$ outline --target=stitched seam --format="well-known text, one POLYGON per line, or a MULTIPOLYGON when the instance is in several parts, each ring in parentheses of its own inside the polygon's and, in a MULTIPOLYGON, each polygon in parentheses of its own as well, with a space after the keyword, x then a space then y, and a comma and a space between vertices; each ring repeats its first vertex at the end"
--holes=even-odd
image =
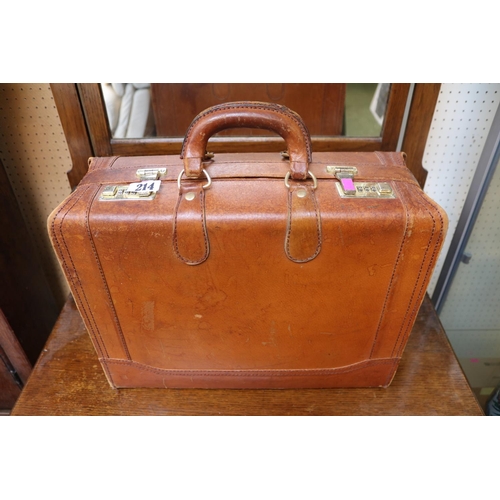
POLYGON ((113 314, 113 318, 117 328, 118 334, 127 358, 131 360, 131 358, 119 321, 104 274, 101 263, 96 250, 94 241, 90 230, 89 217, 90 210, 97 195, 100 185, 98 187, 89 203, 88 203, 85 215, 85 224, 87 232, 91 245, 91 246, 105 290, 111 310, 113 314))
MULTIPOLYGON (((335 160, 327 161, 323 159, 320 161, 312 161, 311 164, 314 165, 327 165, 340 166, 347 165, 367 167, 380 167, 380 162, 369 162, 365 161, 363 162, 355 160, 349 161, 345 161, 335 160)), ((389 167, 396 167, 400 169, 405 167, 405 165, 397 163, 391 164, 387 164, 385 161, 383 164, 389 167)))
MULTIPOLYGON (((411 325, 411 321, 407 319, 410 308, 412 305, 415 294, 415 287, 414 287, 403 322, 395 344, 392 353, 394 354, 399 343, 400 337, 404 329, 405 332, 405 337, 411 325), (404 324, 408 321, 408 324, 405 328, 404 324)), ((432 213, 425 207, 425 209, 430 215, 433 221, 433 225, 430 238, 425 251, 420 268, 416 283, 420 282, 420 278, 422 273, 423 267, 427 258, 428 252, 435 233, 436 221, 432 213)), ((430 269, 430 265, 428 265, 426 273, 424 279, 421 284, 419 292, 417 295, 417 299, 414 304, 412 312, 408 318, 415 317, 417 304, 419 303, 418 297, 421 297, 423 288, 430 269)), ((433 257, 435 253, 436 249, 435 247, 433 254, 433 257)))
MULTIPOLYGON (((211 174, 212 180, 234 180, 238 181, 247 180, 255 181, 260 180, 267 181, 278 180, 283 181, 284 175, 278 172, 254 173, 246 174, 239 176, 232 172, 225 172, 227 173, 211 174)), ((419 185, 414 179, 410 179, 406 177, 396 177, 388 173, 372 176, 362 176, 358 175, 355 180, 361 182, 365 181, 370 182, 375 182, 375 180, 384 180, 402 182, 414 185, 419 185)), ((338 180, 330 174, 321 173, 316 174, 317 180, 332 181, 338 180)), ((93 183, 111 184, 119 182, 133 182, 130 180, 116 180, 117 179, 99 180, 93 183)), ((162 182, 177 182, 178 175, 174 175, 169 178, 161 178, 162 182)), ((114 170, 115 173, 121 170, 130 170, 130 167, 121 167, 114 170)), ((236 162, 220 162, 219 166, 223 164, 233 166, 236 162)), ((92 172, 92 177, 96 177, 102 172, 92 172)), ((255 162, 253 163, 262 165, 262 162, 255 162)), ((176 166, 180 172, 181 168, 176 166)), ((88 181, 88 184, 93 182, 88 181)))
MULTIPOLYGON (((396 351, 399 350, 398 346, 403 330, 405 333, 403 337, 406 336, 408 329, 412 326, 409 318, 415 317, 415 312, 416 304, 418 304, 418 299, 415 304, 411 315, 409 316, 410 309, 414 303, 414 301, 416 286, 413 289, 403 321, 391 354, 392 357, 396 351), (407 321, 409 325, 406 325, 407 321)), ((430 245, 434 237, 436 226, 436 221, 432 213, 425 207, 425 209, 430 215, 433 221, 433 225, 430 237, 423 257, 415 284, 419 283, 425 262, 429 251, 430 245)), ((425 278, 421 285, 417 298, 421 296, 422 289, 424 288, 425 278)), ((429 274, 430 267, 429 265, 425 276, 429 274)), ((434 255, 436 251, 435 247, 433 254, 434 255)))
MULTIPOLYGON (((105 355, 109 356, 102 338, 96 324, 95 319, 92 315, 91 309, 86 296, 68 247, 62 231, 62 226, 65 218, 78 202, 88 191, 88 188, 79 195, 75 202, 66 212, 62 218, 58 227, 60 236, 70 260, 77 281, 74 280, 66 261, 62 252, 60 253, 68 278, 73 284, 74 291, 77 299, 81 305, 83 305, 83 301, 78 290, 80 288, 89 312, 92 319, 91 322, 85 307, 82 307, 83 313, 91 330, 99 351, 104 351, 105 355), (98 334, 96 335, 93 328, 98 334)), ((53 233, 57 240, 55 230, 53 227, 53 233)), ((54 217, 52 224, 54 225, 55 221, 54 217)))
POLYGON ((293 115, 291 111, 276 104, 262 105, 257 105, 248 103, 237 105, 231 105, 223 104, 213 107, 197 116, 193 121, 187 131, 185 140, 184 140, 181 153, 181 158, 183 158, 185 150, 185 145, 189 139, 195 125, 199 120, 212 113, 222 110, 240 109, 244 108, 268 110, 277 112, 295 121, 299 126, 305 139, 308 158, 310 162, 312 158, 309 133, 302 120, 293 115))
POLYGON ((121 156, 113 156, 111 160, 109 166, 108 165, 107 169, 112 169, 114 164, 115 164, 116 160, 121 156))
POLYGON ((201 222, 204 239, 205 252, 202 258, 197 261, 190 260, 183 257, 180 253, 178 246, 177 228, 178 216, 179 207, 182 200, 183 193, 179 192, 179 195, 175 210, 174 229, 173 241, 175 253, 179 259, 185 263, 193 265, 199 264, 205 261, 208 257, 208 252, 209 246, 204 214, 205 213, 204 206, 204 190, 201 190, 198 197, 200 201, 201 222))
MULTIPOLYGON (((438 213, 441 225, 438 237, 435 244, 421 287, 412 311, 412 317, 416 317, 419 308, 424 295, 426 291, 425 284, 427 283, 428 279, 430 273, 437 256, 440 243, 443 237, 444 227, 444 222, 441 214, 438 209, 438 213)), ((436 221, 431 211, 426 208, 428 212, 433 220, 433 231, 428 247, 428 249, 433 238, 435 233, 435 229, 436 221)), ((435 209, 435 207, 419 192, 421 199, 428 204, 435 209)), ((402 350, 402 345, 398 349, 398 354, 400 354, 402 350)), ((409 324, 407 330, 413 325, 409 324)), ((397 345, 396 341, 395 348, 397 345)))
POLYGON ((80 280, 78 274, 62 231, 62 226, 65 218, 77 203, 89 190, 87 187, 76 199, 74 204, 66 211, 59 224, 58 228, 61 240, 69 257, 77 281, 73 278, 63 252, 61 250, 61 246, 55 230, 55 222, 58 215, 70 202, 71 198, 64 204, 53 219, 51 225, 51 230, 57 245, 59 255, 63 263, 63 266, 66 271, 66 275, 73 285, 73 290, 76 295, 76 298, 81 305, 82 314, 85 316, 86 322, 90 329, 90 333, 94 338, 98 353, 103 354, 107 357, 109 357, 105 344, 101 336, 84 290, 80 280), (80 287, 87 309, 85 308, 84 303, 80 295, 79 289, 80 287))
POLYGON ((386 388, 390 384, 396 373, 397 367, 400 360, 400 358, 395 358, 394 366, 394 370, 388 374, 387 378, 384 385, 386 388))
POLYGON ((204 238, 205 252, 204 256, 198 261, 194 261, 183 257, 180 253, 178 246, 177 227, 178 209, 182 200, 182 194, 184 193, 179 193, 178 202, 175 210, 174 233, 174 249, 177 256, 180 260, 188 264, 198 264, 206 260, 208 252, 208 245, 206 229, 204 221, 203 199, 204 193, 202 190, 199 195, 200 205, 201 218, 202 230, 204 234, 204 238))
POLYGON ((377 157, 381 163, 382 165, 386 166, 387 164, 385 159, 385 155, 381 155, 380 152, 376 151, 374 152, 377 157))
POLYGON ((315 195, 314 191, 311 191, 313 202, 315 208, 316 218, 317 235, 318 241, 317 250, 313 256, 312 258, 315 258, 319 253, 321 248, 322 242, 322 238, 321 217, 317 199, 315 195))
POLYGON ((381 314, 373 342, 369 357, 372 357, 381 327, 383 319, 385 315, 388 302, 390 294, 391 293, 395 275, 396 275, 396 271, 399 264, 403 249, 405 245, 407 236, 407 232, 409 223, 409 213, 406 205, 401 199, 401 203, 405 210, 406 221, 402 239, 393 270, 384 302, 381 314))
POLYGON ((324 369, 301 369, 279 370, 187 370, 165 369, 156 368, 149 366, 130 360, 114 359, 112 358, 105 361, 109 364, 123 364, 134 367, 141 370, 160 374, 181 375, 191 376, 195 375, 204 376, 229 376, 233 377, 244 376, 248 377, 271 376, 275 377, 286 376, 295 376, 314 375, 319 376, 341 374, 358 370, 366 366, 387 365, 395 364, 399 358, 387 358, 371 360, 366 360, 347 367, 324 369))
POLYGON ((406 165, 402 152, 392 152, 390 153, 392 161, 396 164, 396 165, 405 167, 406 165))
MULTIPOLYGON (((380 167, 380 163, 373 162, 345 161, 323 161, 311 161, 310 165, 330 166, 328 165, 338 166, 351 165, 365 167, 380 167)), ((180 173, 183 167, 180 163, 166 164, 168 163, 158 163, 156 164, 142 164, 135 167, 128 165, 113 167, 113 171, 130 170, 136 168, 153 167, 178 168, 180 173)), ((269 164, 283 165, 286 161, 277 159, 275 160, 265 161, 258 159, 246 159, 241 162, 251 164, 255 163, 260 164, 264 163, 269 164)), ((235 159, 218 159, 216 164, 224 164, 235 165, 235 159)), ((405 166, 403 165, 395 163, 387 166, 401 168, 405 166)), ((95 161, 106 159, 106 157, 98 157, 95 161)), ((251 154, 270 154, 265 152, 263 153, 248 153, 251 154)), ((92 169, 91 173, 95 173, 96 169, 92 169)), ((234 154, 243 154, 241 153, 231 153, 234 154)))
MULTIPOLYGON (((226 174, 228 176, 212 176, 212 181, 223 182, 275 182, 279 181, 281 184, 283 181, 283 176, 272 176, 263 174, 255 177, 236 177, 226 174)), ((108 185, 115 185, 121 183, 125 184, 128 183, 135 182, 135 180, 100 180, 102 181, 92 179, 88 180, 83 179, 79 185, 79 186, 83 186, 99 184, 103 186, 108 185)), ((417 181, 394 177, 389 175, 385 176, 376 176, 376 181, 381 182, 396 182, 403 183, 408 185, 420 187, 417 181)), ((337 183, 338 179, 327 177, 317 176, 318 181, 333 183, 337 183)), ((172 178, 168 179, 161 179, 163 185, 167 185, 177 183, 177 178, 172 178)), ((358 182, 375 182, 373 178, 362 177, 354 179, 358 182)))
POLYGON ((106 359, 102 358, 98 359, 101 363, 101 365, 107 376, 109 382, 110 380, 111 382, 113 390, 117 388, 110 371, 108 365, 107 367, 107 363, 106 359))
POLYGON ((375 155, 379 158, 383 165, 388 165, 386 158, 389 157, 391 164, 402 167, 406 166, 404 162, 400 153, 396 152, 384 152, 374 151, 375 155))
POLYGON ((321 236, 322 238, 321 229, 320 215, 319 211, 316 197, 313 191, 311 189, 311 195, 313 202, 316 217, 315 218, 316 222, 317 244, 315 253, 311 256, 305 259, 300 260, 295 258, 291 255, 289 247, 292 229, 292 209, 293 205, 292 192, 293 191, 289 190, 288 203, 288 214, 287 231, 287 235, 285 243, 285 248, 287 257, 294 262, 298 263, 302 263, 307 262, 312 260, 319 254, 321 247, 321 236))
POLYGON ((100 156, 96 157, 94 157, 94 167, 86 173, 92 173, 96 171, 99 171, 101 168, 102 162, 103 164, 104 157, 100 156))
MULTIPOLYGON (((238 176, 234 173, 218 174, 221 176, 214 176, 212 173, 212 179, 221 181, 236 180, 262 180, 266 181, 273 180, 282 180, 283 175, 277 173, 273 174, 268 172, 264 174, 259 174, 255 177, 247 175, 242 176, 238 176)), ((359 176, 355 179, 361 181, 372 181, 375 176, 378 181, 396 181, 419 186, 418 182, 413 178, 409 178, 405 176, 400 177, 383 172, 367 179, 366 176, 359 176)), ((112 184, 119 182, 133 182, 133 180, 114 179, 93 181, 92 178, 97 177, 102 173, 102 170, 96 169, 88 173, 81 182, 82 185, 93 183, 112 184)), ((353 165, 358 167, 363 166, 369 167, 380 166, 377 164, 363 164, 355 162, 314 162, 310 164, 320 168, 327 166, 348 166, 353 165)), ((280 161, 270 162, 263 162, 259 160, 251 161, 246 160, 242 163, 249 164, 257 164, 261 165, 264 163, 267 165, 274 164, 279 165, 280 161)), ((320 179, 326 181, 335 181, 336 179, 330 175, 326 176, 326 173, 317 173, 316 176, 320 179)), ((132 167, 128 166, 114 168, 113 170, 119 174, 121 171, 130 172, 132 167)), ((163 178, 161 182, 177 182, 177 174, 170 178, 163 178)), ((234 165, 235 161, 219 161, 217 165, 234 165)), ((183 167, 179 165, 171 165, 170 168, 181 171, 183 167)), ((149 165, 144 165, 139 168, 145 168, 149 165)), ((161 166, 157 164, 148 166, 161 166)), ((96 161, 101 160, 99 157, 96 161)))
POLYGON ((288 196, 287 204, 288 208, 287 229, 287 230, 285 242, 285 251, 287 256, 290 260, 294 260, 289 251, 289 242, 291 233, 292 225, 292 193, 289 189, 288 196))
POLYGON ((103 162, 103 157, 97 157, 95 163, 95 167, 91 170, 93 171, 97 171, 101 169, 101 166, 103 162))
POLYGON ((181 160, 184 156, 186 144, 190 140, 190 136, 195 125, 199 120, 210 114, 223 110, 240 109, 244 108, 255 109, 260 109, 268 111, 274 111, 294 120, 299 126, 305 139, 308 161, 312 162, 312 154, 309 133, 301 118, 297 118, 288 108, 284 108, 275 104, 270 104, 266 106, 248 103, 238 105, 230 104, 232 105, 224 104, 218 105, 213 107, 208 110, 203 112, 194 119, 187 131, 183 144, 180 156, 181 160))

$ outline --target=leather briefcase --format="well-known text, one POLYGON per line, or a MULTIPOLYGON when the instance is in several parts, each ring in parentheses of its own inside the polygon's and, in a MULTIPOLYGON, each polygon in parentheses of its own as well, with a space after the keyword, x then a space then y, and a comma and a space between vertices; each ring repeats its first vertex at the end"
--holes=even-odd
POLYGON ((50 216, 48 223, 51 240, 109 383, 114 388, 137 387, 195 388, 277 388, 386 387, 391 383, 426 290, 446 232, 447 220, 444 211, 423 192, 405 164, 402 152, 312 153, 310 136, 300 116, 283 106, 257 102, 238 102, 215 106, 197 115, 187 131, 180 156, 112 157, 91 158, 89 171, 73 193, 50 216), (254 127, 272 130, 286 139, 287 153, 206 154, 207 141, 215 132, 234 127, 254 127))

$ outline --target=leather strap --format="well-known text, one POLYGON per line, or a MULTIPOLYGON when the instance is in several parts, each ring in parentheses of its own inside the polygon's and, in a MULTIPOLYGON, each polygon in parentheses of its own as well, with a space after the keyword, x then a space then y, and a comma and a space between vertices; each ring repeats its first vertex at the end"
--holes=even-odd
POLYGON ((307 262, 315 258, 319 253, 321 249, 321 222, 320 215, 314 189, 311 184, 293 182, 289 189, 288 200, 288 216, 287 229, 285 241, 285 252, 288 258, 294 262, 300 263, 307 262))
POLYGON ((187 265, 198 265, 205 261, 209 255, 209 243, 206 226, 205 207, 205 192, 202 186, 203 183, 184 180, 179 190, 179 195, 175 211, 175 216, 173 236, 173 242, 174 250, 178 258, 187 265))
POLYGON ((242 101, 238 102, 227 103, 211 107, 199 114, 193 121, 188 129, 184 140, 180 157, 184 160, 184 168, 187 178, 200 178, 202 174, 202 162, 205 155, 208 141, 211 136, 220 131, 231 128, 256 128, 272 130, 281 136, 286 141, 290 162, 290 168, 291 178, 297 180, 306 179, 309 164, 312 160, 312 152, 310 135, 303 121, 299 115, 286 107, 277 104, 249 101, 242 101))

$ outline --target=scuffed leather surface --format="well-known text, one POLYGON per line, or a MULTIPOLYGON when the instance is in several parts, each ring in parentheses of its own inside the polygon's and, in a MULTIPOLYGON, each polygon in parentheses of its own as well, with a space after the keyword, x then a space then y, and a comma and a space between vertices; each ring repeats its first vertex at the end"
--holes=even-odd
MULTIPOLYGON (((52 213, 48 223, 51 239, 85 323, 111 384, 118 387, 343 387, 387 385, 392 378, 423 297, 446 232, 447 220, 443 211, 424 194, 405 166, 401 153, 314 153, 309 168, 318 178, 318 187, 314 194, 321 223, 321 249, 311 261, 295 262, 288 257, 285 244, 292 212, 292 242, 295 237, 293 220, 305 221, 303 235, 313 234, 313 205, 290 205, 290 193, 283 181, 290 164, 272 153, 219 155, 204 165, 214 182, 204 193, 205 225, 210 247, 209 256, 197 265, 186 265, 179 256, 196 261, 204 258, 200 205, 191 209, 180 205, 177 177, 184 167, 179 157, 93 158, 90 171, 72 195, 52 213), (135 169, 153 165, 167 166, 167 174, 154 201, 100 202, 97 196, 108 183, 136 182, 135 169), (326 172, 326 165, 357 165, 359 180, 390 181, 398 197, 393 200, 372 199, 356 200, 339 198, 335 185, 338 181, 326 172), (183 238, 182 251, 174 245, 175 222, 181 208, 183 231, 192 231, 193 247, 183 238), (254 370, 265 370, 270 376, 246 376, 254 370), (273 377, 273 370, 284 370, 289 375, 273 377), (228 378, 211 372, 233 372, 228 378)), ((300 261, 316 250, 317 242, 290 246, 290 254, 300 261)), ((199 190, 198 181, 183 180, 183 189, 199 190)), ((290 181, 293 192, 302 181, 290 181)))

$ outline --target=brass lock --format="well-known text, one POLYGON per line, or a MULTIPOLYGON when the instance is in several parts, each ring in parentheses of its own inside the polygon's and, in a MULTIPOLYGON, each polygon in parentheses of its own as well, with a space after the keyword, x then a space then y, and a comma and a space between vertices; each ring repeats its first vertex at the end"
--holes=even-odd
POLYGON ((127 191, 129 184, 124 185, 109 185, 104 188, 100 195, 99 200, 104 201, 112 201, 139 200, 150 200, 154 199, 156 195, 156 191, 146 190, 138 192, 131 191, 127 191))
POLYGON ((348 166, 327 166, 326 168, 327 172, 334 175, 340 182, 336 186, 340 196, 343 198, 387 198, 391 199, 395 198, 394 192, 390 183, 384 182, 354 182, 354 177, 358 172, 356 167, 348 166))
POLYGON ((390 184, 385 182, 378 183, 374 182, 353 182, 353 190, 348 192, 343 187, 341 184, 336 184, 339 195, 343 198, 372 198, 395 199, 395 194, 390 184))

